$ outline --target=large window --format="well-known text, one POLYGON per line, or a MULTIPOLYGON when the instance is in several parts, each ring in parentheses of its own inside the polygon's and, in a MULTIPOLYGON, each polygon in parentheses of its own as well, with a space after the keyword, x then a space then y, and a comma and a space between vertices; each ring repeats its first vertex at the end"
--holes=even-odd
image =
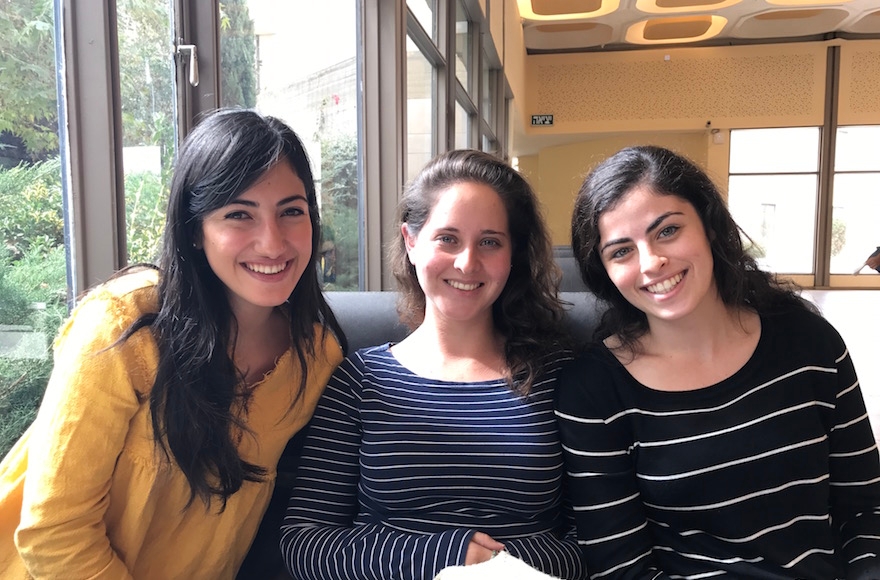
POLYGON ((750 239, 749 250, 757 259, 762 268, 782 274, 813 274, 818 185, 820 130, 814 127, 800 128, 738 130, 731 132, 730 147, 729 206, 734 218, 750 239))
POLYGON ((850 126, 838 128, 835 152, 831 244, 831 274, 852 274, 857 271, 862 274, 878 276, 877 272, 862 265, 869 254, 880 245, 880 227, 877 222, 880 217, 880 126, 850 126))
POLYGON ((0 351, 0 458, 5 454, 34 417, 52 366, 50 342, 67 312, 69 292, 67 283, 62 181, 56 95, 54 16, 52 2, 5 2, 0 5, 0 107, 0 184, 0 351))

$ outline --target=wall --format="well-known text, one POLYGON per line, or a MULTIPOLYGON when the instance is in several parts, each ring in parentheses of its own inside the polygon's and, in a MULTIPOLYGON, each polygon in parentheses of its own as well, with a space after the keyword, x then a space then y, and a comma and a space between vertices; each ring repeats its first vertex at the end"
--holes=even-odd
MULTIPOLYGON (((713 174, 712 170, 708 168, 708 138, 705 131, 685 133, 637 133, 594 139, 577 143, 544 148, 539 154, 519 158, 519 167, 540 197, 555 245, 570 245, 570 219, 576 194, 584 178, 592 167, 620 149, 627 146, 648 144, 662 146, 684 154, 713 174)), ((726 179, 726 166, 723 176, 726 179)))
POLYGON ((845 44, 841 46, 840 84, 841 90, 838 114, 838 124, 843 125, 874 124, 880 123, 880 41, 859 41, 845 44))

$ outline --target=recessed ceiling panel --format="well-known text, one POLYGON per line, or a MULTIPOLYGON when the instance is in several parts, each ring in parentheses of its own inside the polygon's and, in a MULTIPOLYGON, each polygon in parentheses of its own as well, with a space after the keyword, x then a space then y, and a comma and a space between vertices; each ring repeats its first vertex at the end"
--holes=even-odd
POLYGON ((541 24, 524 28, 524 36, 525 42, 530 48, 548 51, 599 47, 609 44, 613 38, 613 28, 604 24, 592 23, 569 23, 567 24, 541 24))
POLYGON ((727 21, 722 17, 715 15, 701 15, 695 16, 660 18, 653 18, 633 24, 627 31, 626 41, 637 44, 662 44, 694 42, 714 37, 723 29, 727 21))
POLYGON ((816 8, 814 9, 780 10, 766 12, 742 19, 732 27, 731 35, 735 37, 752 39, 809 36, 835 31, 848 15, 848 11, 837 8, 816 8))
POLYGON ((531 0, 532 11, 537 15, 546 16, 554 16, 567 15, 575 13, 594 13, 600 10, 602 6, 602 0, 531 0))
POLYGON ((517 5, 522 19, 528 21, 543 21, 578 20, 596 18, 612 13, 619 8, 620 0, 517 0, 517 5))
POLYGON ((847 27, 848 31, 855 33, 876 34, 880 33, 880 10, 865 15, 847 27))
POLYGON ((821 5, 844 5, 853 1, 851 0, 784 0, 766 0, 767 4, 779 6, 794 7, 821 5))
POLYGON ((670 14, 684 12, 692 12, 713 10, 717 10, 738 4, 743 0, 636 0, 636 8, 640 11, 653 14, 670 14))

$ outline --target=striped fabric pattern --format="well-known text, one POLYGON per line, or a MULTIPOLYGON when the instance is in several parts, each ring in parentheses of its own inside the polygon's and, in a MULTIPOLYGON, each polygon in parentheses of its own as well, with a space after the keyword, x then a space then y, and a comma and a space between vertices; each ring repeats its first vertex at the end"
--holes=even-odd
POLYGON ((876 445, 852 362, 840 335, 822 318, 804 310, 762 317, 762 333, 755 353, 736 374, 715 385, 687 392, 660 392, 640 385, 602 344, 594 347, 562 371, 556 408, 580 543, 593 578, 858 578, 877 577, 880 548, 880 467, 876 445))
POLYGON ((282 529, 282 550, 293 577, 312 580, 431 579, 446 566, 463 564, 470 538, 479 530, 504 543, 509 552, 537 569, 562 578, 586 578, 571 519, 565 517, 561 497, 563 463, 553 405, 558 370, 566 356, 558 355, 527 398, 516 396, 503 380, 468 383, 427 380, 403 368, 385 345, 364 349, 347 358, 332 377, 313 418, 304 447, 296 483, 282 529))

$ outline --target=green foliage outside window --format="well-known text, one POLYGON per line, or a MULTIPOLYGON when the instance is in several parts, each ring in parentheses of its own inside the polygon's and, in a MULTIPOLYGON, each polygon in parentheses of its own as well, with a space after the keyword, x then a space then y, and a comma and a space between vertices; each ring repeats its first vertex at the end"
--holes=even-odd
POLYGON ((322 154, 321 175, 322 224, 324 241, 322 247, 325 262, 323 268, 324 290, 357 290, 359 286, 359 228, 357 162, 357 141, 355 136, 347 135, 338 135, 320 140, 322 154), (328 276, 328 265, 326 261, 332 259, 332 276, 328 276))

